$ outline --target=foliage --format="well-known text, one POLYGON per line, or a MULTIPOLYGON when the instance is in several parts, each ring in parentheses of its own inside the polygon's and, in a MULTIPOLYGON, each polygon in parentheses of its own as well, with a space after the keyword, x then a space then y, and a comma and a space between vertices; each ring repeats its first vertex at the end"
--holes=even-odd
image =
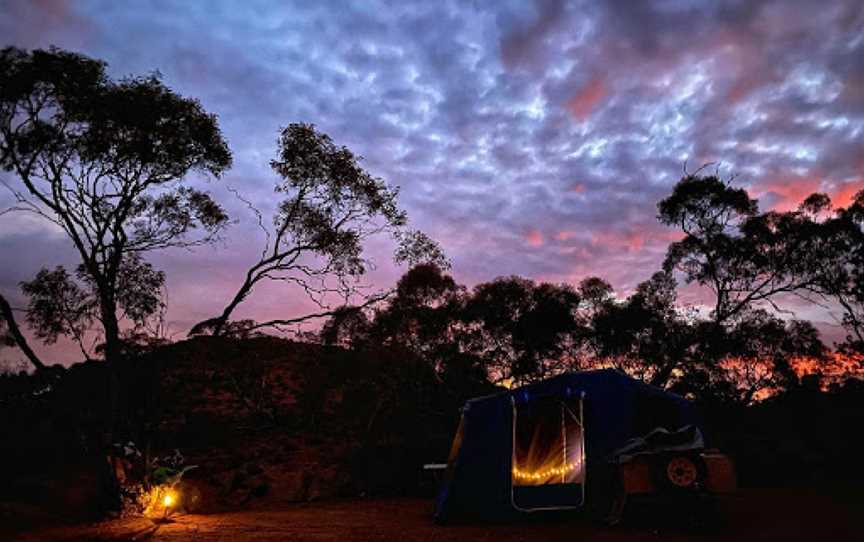
POLYGON ((467 335, 469 349, 484 360, 484 365, 495 380, 512 379, 517 382, 542 378, 570 367, 573 360, 567 355, 573 345, 579 341, 584 329, 584 323, 578 312, 580 298, 576 289, 564 284, 537 283, 518 277, 506 277, 476 286, 466 304, 463 319, 468 328, 467 335))
POLYGON ((595 354, 637 374, 654 385, 664 387, 669 384, 674 371, 688 371, 691 360, 691 349, 694 338, 692 323, 682 315, 677 305, 676 284, 673 277, 665 272, 657 272, 648 280, 638 285, 634 294, 622 302, 607 302, 600 305, 591 318, 591 339, 595 354))
POLYGON ((679 227, 686 236, 669 246, 663 267, 666 272, 680 271, 687 283, 695 282, 710 289, 716 297, 712 314, 715 322, 722 323, 745 310, 754 303, 765 302, 772 303, 777 294, 793 292, 804 287, 806 279, 794 271, 794 266, 798 261, 798 240, 786 237, 775 213, 759 215, 757 202, 751 199, 743 189, 736 188, 714 176, 693 175, 687 175, 675 186, 672 195, 658 203, 659 218, 662 223, 679 227))
POLYGON ((395 295, 375 311, 346 306, 331 316, 321 329, 322 342, 360 350, 381 346, 409 350, 434 370, 441 380, 462 390, 484 380, 518 383, 536 380, 564 371, 611 365, 657 386, 670 387, 683 394, 706 399, 746 403, 772 392, 800 385, 792 362, 800 357, 823 363, 828 353, 815 328, 807 322, 783 320, 763 310, 750 309, 721 324, 680 307, 676 294, 677 286, 673 276, 660 270, 625 299, 616 298, 610 285, 595 276, 582 281, 577 289, 512 277, 500 278, 468 290, 435 266, 423 265, 412 268, 398 282, 395 295))
MULTIPOLYGON (((135 359, 147 354, 153 353, 161 347, 171 343, 171 341, 163 336, 158 335, 158 328, 155 333, 148 329, 140 328, 127 329, 120 333, 119 350, 124 359, 135 359)), ((105 350, 105 342, 96 344, 94 351, 98 354, 104 354, 105 350)), ((158 326, 162 326, 159 322, 158 326)))
MULTIPOLYGON (((120 332, 116 310, 124 294, 123 266, 141 262, 135 256, 148 251, 170 247, 187 247, 212 241, 227 223, 227 216, 207 193, 181 184, 188 172, 197 171, 218 176, 231 165, 231 156, 214 116, 206 113, 197 101, 178 96, 161 82, 158 75, 109 80, 104 62, 54 48, 29 52, 14 48, 0 50, 0 167, 17 175, 20 187, 7 186, 17 202, 10 210, 33 213, 51 221, 67 234, 80 256, 84 273, 97 294, 99 321, 104 331, 108 359, 118 358, 120 332), (202 232, 197 238, 188 236, 196 229, 202 232)), ((135 306, 126 299, 124 308, 131 317, 149 311, 149 306, 135 306)))
POLYGON ((326 301, 331 295, 347 301, 352 295, 362 293, 357 281, 372 264, 364 258, 364 244, 370 237, 389 233, 397 242, 395 261, 413 264, 425 261, 446 266, 446 260, 440 247, 423 233, 406 229, 407 215, 397 204, 398 190, 363 169, 359 157, 343 146, 336 145, 330 137, 309 124, 296 123, 283 129, 278 140, 277 157, 269 164, 279 178, 274 189, 281 198, 271 227, 266 227, 260 212, 254 209, 267 241, 259 259, 248 270, 242 283, 221 314, 194 326, 191 333, 221 334, 237 306, 263 281, 278 280, 297 287, 324 311, 303 317, 259 323, 257 327, 278 327, 333 314, 326 301))
POLYGON ((253 375, 246 371, 230 371, 226 372, 227 391, 233 395, 251 413, 271 423, 279 421, 279 411, 274 393, 272 384, 266 376, 253 375))
MULTIPOLYGON (((137 506, 139 511, 146 515, 158 514, 162 510, 162 515, 166 515, 170 507, 164 503, 164 498, 170 495, 172 499, 177 499, 177 488, 186 473, 197 468, 197 465, 186 465, 186 460, 179 450, 175 449, 171 454, 155 458, 147 466, 147 472, 144 485, 138 495, 137 506)), ((173 506, 180 505, 176 502, 173 506)))
POLYGON ((27 313, 27 322, 38 338, 49 344, 55 342, 60 335, 73 336, 83 348, 83 336, 96 317, 97 301, 91 294, 80 287, 62 266, 58 266, 52 271, 42 268, 31 282, 21 282, 21 289, 29 299, 29 305, 27 313))
POLYGON ((594 313, 609 304, 614 300, 614 291, 611 285, 603 279, 595 276, 584 278, 578 285, 578 292, 582 301, 582 304, 588 313, 594 313))
POLYGON ((186 473, 199 467, 196 465, 187 465, 185 456, 177 448, 165 455, 151 457, 141 452, 134 441, 127 441, 113 444, 110 458, 113 467, 123 473, 118 479, 121 507, 121 512, 125 514, 166 515, 169 508, 175 508, 183 504, 177 489, 186 473), (170 494, 173 503, 167 507, 164 500, 170 494))
POLYGON ((470 292, 434 264, 421 264, 410 269, 399 279, 394 295, 385 306, 374 311, 371 316, 356 308, 346 308, 330 318, 321 329, 324 343, 349 345, 356 347, 371 344, 406 348, 427 361, 441 377, 461 381, 491 378, 496 381, 540 378, 563 368, 562 359, 568 359, 574 344, 580 340, 579 294, 567 285, 538 284, 516 277, 503 278, 478 286, 470 292))
POLYGON ((408 348, 433 360, 440 354, 439 350, 447 343, 455 340, 455 331, 456 318, 463 302, 464 288, 456 283, 452 277, 446 274, 437 266, 429 264, 415 266, 404 274, 397 283, 395 293, 386 308, 376 312, 373 327, 368 333, 371 340, 379 344, 396 345, 408 348))
POLYGON ((685 234, 685 238, 669 246, 664 266, 666 272, 679 271, 687 283, 694 282, 707 287, 714 293, 715 301, 712 317, 717 325, 735 324, 736 318, 756 307, 767 306, 778 312, 788 312, 777 303, 784 297, 795 296, 809 303, 818 303, 818 298, 838 304, 843 312, 841 323, 851 332, 844 348, 855 352, 864 342, 864 190, 858 193, 849 207, 832 212, 830 199, 824 194, 812 194, 795 210, 784 212, 771 211, 759 213, 757 204, 745 192, 716 177, 691 174, 684 177, 676 186, 672 194, 658 204, 660 222, 679 227, 685 234))
POLYGON ((837 210, 825 220, 819 221, 819 213, 830 210, 831 203, 827 196, 815 193, 803 203, 799 213, 808 215, 807 233, 811 238, 808 270, 812 273, 813 282, 809 290, 837 303, 843 312, 841 322, 849 334, 841 348, 848 353, 864 353, 864 190, 858 192, 848 208, 837 210))
POLYGON ((364 344, 368 341, 371 324, 369 318, 362 309, 352 306, 344 306, 336 309, 330 317, 324 322, 318 336, 324 345, 336 345, 347 347, 364 344))
POLYGON ((148 480, 151 485, 175 487, 186 473, 196 468, 196 465, 186 465, 186 460, 182 453, 176 448, 171 454, 154 458, 148 467, 148 480))
MULTIPOLYGON (((89 275, 85 266, 81 265, 76 271, 74 279, 63 266, 57 266, 53 271, 43 268, 32 281, 21 282, 22 291, 28 297, 27 322, 38 338, 47 343, 53 343, 62 335, 72 337, 88 359, 89 353, 84 341, 84 335, 100 317, 98 287, 94 279, 89 275)), ((136 252, 125 256, 118 269, 116 303, 121 312, 120 318, 131 322, 134 326, 134 331, 127 330, 118 338, 121 344, 140 342, 144 339, 140 332, 154 315, 158 315, 164 307, 161 294, 165 279, 164 273, 155 269, 136 252)))

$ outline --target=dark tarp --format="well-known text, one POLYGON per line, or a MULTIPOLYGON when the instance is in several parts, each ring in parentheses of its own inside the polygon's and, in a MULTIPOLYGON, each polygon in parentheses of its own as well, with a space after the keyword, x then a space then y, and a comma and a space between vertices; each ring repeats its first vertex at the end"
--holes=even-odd
POLYGON ((582 485, 552 484, 513 488, 513 405, 518 413, 544 401, 553 400, 578 408, 580 397, 583 398, 585 476, 585 508, 602 513, 607 508, 612 496, 614 470, 610 462, 610 454, 633 438, 643 435, 658 427, 674 430, 686 425, 700 425, 693 404, 680 397, 634 379, 617 370, 604 369, 562 375, 516 389, 468 401, 463 409, 459 432, 453 447, 446 474, 436 501, 435 520, 441 522, 463 518, 498 520, 510 518, 519 513, 513 505, 514 490, 523 491, 522 498, 538 506, 564 506, 581 503, 582 485))

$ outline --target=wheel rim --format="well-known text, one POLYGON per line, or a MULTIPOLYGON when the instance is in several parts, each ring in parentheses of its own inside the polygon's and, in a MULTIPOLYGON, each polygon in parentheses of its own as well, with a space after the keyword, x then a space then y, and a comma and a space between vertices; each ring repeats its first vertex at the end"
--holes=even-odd
POLYGON ((685 457, 676 457, 669 461, 666 470, 667 477, 672 484, 678 487, 689 487, 695 483, 698 475, 697 468, 693 461, 685 457))

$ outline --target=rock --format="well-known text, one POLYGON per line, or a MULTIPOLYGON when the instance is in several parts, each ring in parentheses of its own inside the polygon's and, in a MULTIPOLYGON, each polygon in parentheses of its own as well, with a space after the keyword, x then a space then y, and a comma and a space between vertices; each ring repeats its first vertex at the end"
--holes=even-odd
POLYGON ((350 483, 350 477, 344 473, 334 468, 328 468, 317 471, 308 484, 307 500, 311 501, 316 500, 323 500, 336 498, 344 495, 347 487, 350 483))
POLYGON ((245 464, 238 468, 213 476, 222 488, 223 500, 232 505, 240 505, 245 504, 254 498, 259 498, 269 494, 272 486, 272 479, 264 469, 259 464, 245 464))
POLYGON ((309 484, 310 480, 306 471, 283 471, 274 473, 273 486, 273 493, 275 498, 281 501, 292 502, 304 502, 308 500, 309 484))
POLYGON ((177 490, 180 496, 180 504, 187 513, 200 513, 215 509, 218 501, 218 492, 209 484, 202 480, 191 480, 178 483, 177 490))

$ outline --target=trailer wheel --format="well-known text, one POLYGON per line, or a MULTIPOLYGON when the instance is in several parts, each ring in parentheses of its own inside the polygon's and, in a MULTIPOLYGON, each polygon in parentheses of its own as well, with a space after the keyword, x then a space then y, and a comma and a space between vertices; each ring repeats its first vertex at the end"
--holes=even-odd
POLYGON ((698 480, 698 470, 696 465, 689 457, 679 456, 669 460, 666 465, 666 474, 667 478, 674 486, 682 488, 688 488, 693 486, 698 480))
POLYGON ((698 489, 704 482, 706 475, 706 468, 701 459, 693 455, 677 455, 668 456, 658 464, 657 475, 661 487, 676 491, 686 491, 698 489))

